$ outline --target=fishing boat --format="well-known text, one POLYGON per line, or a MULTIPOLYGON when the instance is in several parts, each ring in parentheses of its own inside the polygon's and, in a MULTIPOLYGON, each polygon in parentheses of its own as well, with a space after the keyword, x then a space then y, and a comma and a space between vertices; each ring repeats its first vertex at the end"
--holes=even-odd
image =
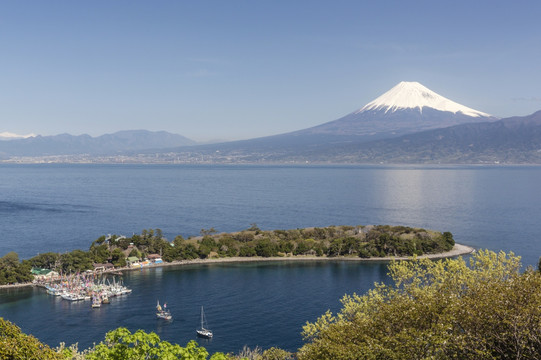
POLYGON ((212 338, 213 336, 213 332, 205 327, 206 323, 205 319, 204 314, 203 306, 201 306, 201 327, 198 329, 196 329, 196 332, 198 336, 208 338, 212 338))
POLYGON ((101 300, 99 295, 94 295, 92 298, 92 302, 91 307, 93 308, 97 308, 101 307, 101 300))
POLYGON ((167 308, 167 306, 165 302, 164 305, 165 306, 161 307, 158 300, 156 308, 157 312, 156 311, 156 316, 161 319, 170 320, 172 319, 172 316, 170 312, 167 308))
POLYGON ((101 300, 102 304, 109 304, 110 302, 108 295, 105 293, 104 292, 101 296, 101 300))

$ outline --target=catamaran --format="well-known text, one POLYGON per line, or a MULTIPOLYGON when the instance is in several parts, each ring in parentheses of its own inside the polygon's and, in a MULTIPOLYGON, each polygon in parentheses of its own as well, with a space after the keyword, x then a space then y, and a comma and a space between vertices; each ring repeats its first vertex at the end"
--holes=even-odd
POLYGON ((208 338, 212 338, 213 336, 213 332, 210 330, 205 328, 205 319, 204 315, 203 306, 201 306, 201 326, 198 330, 197 328, 196 331, 197 335, 203 337, 208 338))

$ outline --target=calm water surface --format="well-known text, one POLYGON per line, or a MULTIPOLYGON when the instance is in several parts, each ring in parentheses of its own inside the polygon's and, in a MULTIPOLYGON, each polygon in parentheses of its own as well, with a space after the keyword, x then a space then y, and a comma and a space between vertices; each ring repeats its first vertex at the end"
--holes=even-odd
MULTIPOLYGON (((396 224, 451 231, 458 242, 480 248, 510 251, 522 256, 524 265, 536 265, 541 253, 538 229, 541 212, 541 167, 463 167, 283 166, 12 165, 0 165, 0 256, 14 250, 24 259, 46 251, 68 251, 78 248, 86 250, 93 240, 107 233, 130 235, 149 228, 161 228, 166 237, 198 235, 200 230, 212 227, 225 232, 247 229, 253 222, 263 229, 286 229, 314 226, 370 224, 396 224)), ((51 297, 36 289, 0 291, 0 314, 51 345, 79 341, 82 348, 102 340, 106 331, 121 326, 155 331, 165 339, 183 344, 193 338, 199 317, 199 308, 202 304, 216 338, 203 344, 212 351, 237 351, 244 345, 265 347, 278 346, 294 351, 302 342, 300 335, 304 322, 312 321, 328 309, 339 310, 339 300, 345 293, 362 293, 371 287, 374 281, 385 281, 385 264, 311 263, 297 264, 226 264, 143 270, 126 274, 124 282, 134 290, 132 294, 94 311, 88 304, 71 304, 51 297), (173 323, 166 323, 155 320, 153 310, 157 299, 167 301, 174 315, 173 323)))

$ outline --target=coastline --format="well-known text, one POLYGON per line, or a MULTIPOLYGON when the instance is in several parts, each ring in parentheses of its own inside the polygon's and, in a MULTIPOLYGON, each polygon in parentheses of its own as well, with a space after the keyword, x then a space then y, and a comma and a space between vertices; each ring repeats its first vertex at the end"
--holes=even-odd
MULTIPOLYGON (((271 257, 231 257, 204 259, 183 260, 147 266, 150 267, 157 267, 174 266, 211 263, 231 263, 254 262, 291 261, 345 261, 368 262, 387 262, 395 260, 399 261, 412 259, 412 256, 398 257, 377 257, 365 258, 340 256, 334 257, 301 255, 295 256, 271 257)), ((441 259, 470 254, 476 250, 472 247, 456 243, 452 250, 446 252, 434 254, 426 254, 417 257, 420 259, 424 258, 435 259, 441 259)), ((116 269, 117 271, 132 270, 140 270, 140 268, 130 268, 126 269, 116 269)))
MULTIPOLYGON (((182 260, 145 266, 144 268, 154 268, 174 266, 192 265, 197 264, 222 263, 264 262, 281 261, 346 261, 369 262, 387 262, 395 260, 401 261, 410 259, 413 257, 376 257, 366 258, 338 256, 340 257, 312 256, 296 255, 298 256, 270 257, 231 257, 204 259, 182 260)), ((433 259, 441 259, 470 254, 476 250, 472 247, 455 243, 453 249, 446 252, 434 254, 426 254, 417 257, 420 259, 424 258, 433 259)), ((38 285, 34 283, 20 283, 22 284, 0 285, 0 289, 7 289, 34 286, 38 285)), ((141 270, 140 266, 130 268, 126 267, 103 271, 102 273, 110 273, 137 270, 141 270)))

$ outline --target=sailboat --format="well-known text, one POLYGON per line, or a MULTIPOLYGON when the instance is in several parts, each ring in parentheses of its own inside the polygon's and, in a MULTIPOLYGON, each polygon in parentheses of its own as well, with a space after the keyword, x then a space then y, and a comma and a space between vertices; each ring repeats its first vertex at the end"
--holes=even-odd
POLYGON ((160 305, 158 299, 156 309, 157 310, 156 315, 159 318, 167 320, 171 320, 172 318, 172 316, 170 312, 167 308, 167 306, 165 302, 163 308, 160 305))
POLYGON ((201 306, 201 326, 198 330, 197 328, 196 331, 197 335, 203 337, 208 338, 212 338, 213 336, 213 332, 210 330, 205 328, 205 320, 204 315, 203 306, 201 306))

